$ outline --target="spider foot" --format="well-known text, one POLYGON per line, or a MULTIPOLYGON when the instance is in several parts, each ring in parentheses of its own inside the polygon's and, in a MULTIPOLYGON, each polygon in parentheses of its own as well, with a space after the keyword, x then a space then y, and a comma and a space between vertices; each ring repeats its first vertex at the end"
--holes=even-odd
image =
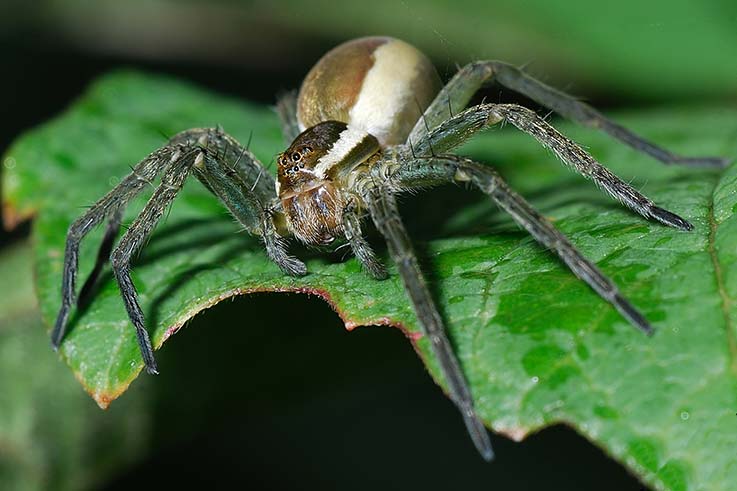
POLYGON ((364 261, 363 266, 366 272, 373 278, 377 280, 384 280, 388 278, 388 272, 385 267, 383 263, 378 260, 374 258, 373 260, 369 261, 364 261))
POLYGON ((159 373, 158 368, 155 361, 153 359, 149 361, 151 364, 150 365, 148 361, 145 365, 145 369, 148 374, 154 375, 158 375, 159 373))
POLYGON ((152 348, 148 337, 146 334, 142 339, 140 331, 138 331, 138 341, 140 350, 144 364, 144 368, 147 373, 153 375, 158 375, 159 372, 152 348))
POLYGON ((62 331, 62 327, 58 318, 57 319, 56 324, 52 332, 51 345, 54 351, 58 351, 61 343, 62 337, 61 333, 62 331))
POLYGON ((673 159, 672 163, 696 167, 725 168, 732 162, 732 159, 727 157, 682 157, 678 156, 673 159))
POLYGON ((56 319, 54 327, 52 331, 51 338, 51 345, 54 351, 58 351, 65 334, 66 321, 68 316, 69 308, 63 305, 56 319))
POLYGON ((276 259, 277 264, 283 272, 291 276, 298 277, 304 276, 307 274, 307 270, 306 266, 303 262, 296 258, 291 256, 286 256, 277 260, 276 259))
POLYGON ((654 206, 648 210, 647 216, 654 219, 663 224, 685 231, 691 231, 694 227, 691 223, 677 215, 660 207, 654 206))
POLYGON ((624 317, 635 327, 645 333, 646 335, 651 336, 654 334, 654 330, 652 326, 642 314, 623 297, 617 292, 612 299, 611 302, 620 313, 624 317))
POLYGON ((486 429, 482 422, 471 406, 461 410, 466 426, 474 445, 485 461, 489 462, 494 459, 494 452, 486 429))

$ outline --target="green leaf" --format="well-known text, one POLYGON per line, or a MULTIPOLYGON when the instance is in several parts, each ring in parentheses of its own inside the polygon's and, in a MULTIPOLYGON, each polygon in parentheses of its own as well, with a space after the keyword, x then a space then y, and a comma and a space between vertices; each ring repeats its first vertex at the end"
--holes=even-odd
POLYGON ((150 439, 148 432, 152 418, 144 392, 137 390, 108 413, 100 412, 66 370, 60 370, 59 361, 49 346, 37 307, 32 282, 32 256, 30 244, 17 244, 0 252, 0 276, 3 282, 3 294, 0 298, 0 414, 0 488, 10 490, 75 490, 89 488, 144 453, 150 439))
MULTIPOLYGON (((449 187, 406 199, 403 208, 483 419, 496 431, 517 439, 557 421, 569 423, 657 489, 728 489, 737 479, 734 437, 737 432, 737 309, 734 302, 737 285, 736 167, 721 171, 663 166, 598 133, 561 122, 557 126, 589 148, 594 155, 658 202, 693 221, 696 231, 687 234, 647 222, 600 193, 594 185, 566 170, 534 142, 510 127, 480 135, 462 151, 492 164, 603 269, 657 328, 656 335, 648 339, 633 329, 609 306, 479 194, 449 187)), ((66 114, 21 138, 5 156, 5 221, 33 215, 37 289, 44 321, 51 325, 58 309, 65 232, 70 222, 129 171, 128 167, 165 142, 163 136, 191 127, 219 125, 244 142, 253 131, 252 149, 266 163, 283 147, 274 113, 267 108, 219 97, 169 79, 125 72, 102 78, 66 114)), ((197 312, 231 296, 257 291, 300 292, 317 295, 329 302, 349 327, 376 324, 402 327, 437 380, 438 371, 396 275, 381 283, 365 276, 354 258, 341 262, 339 255, 301 251, 312 274, 300 279, 285 277, 266 257, 258 241, 243 234, 213 197, 199 183, 190 181, 134 265, 133 276, 154 342, 157 348, 197 312)), ((134 333, 108 269, 93 303, 73 318, 61 352, 79 380, 103 408, 124 391, 142 368, 134 333)), ((737 113, 734 109, 681 107, 615 115, 617 120, 678 153, 737 156, 737 113)), ((81 253, 82 278, 92 267, 101 230, 87 238, 81 253)), ((128 221, 142 208, 143 197, 129 207, 128 221)), ((226 341, 213 334, 209 353, 226 341)), ((249 329, 248 311, 243 313, 242 328, 249 329)))

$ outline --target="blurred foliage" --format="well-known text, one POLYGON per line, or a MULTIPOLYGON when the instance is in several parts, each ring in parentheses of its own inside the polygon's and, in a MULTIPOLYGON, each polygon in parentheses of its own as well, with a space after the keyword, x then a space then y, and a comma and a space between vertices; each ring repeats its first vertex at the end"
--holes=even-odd
POLYGON ((639 99, 660 99, 692 96, 737 95, 737 3, 717 0, 698 1, 684 0, 643 2, 636 0, 612 2, 577 0, 558 1, 534 0, 393 1, 351 2, 337 4, 328 0, 304 2, 296 0, 282 4, 270 3, 277 18, 294 28, 312 29, 325 35, 334 31, 345 37, 380 32, 408 39, 450 66, 476 59, 500 59, 519 64, 532 63, 531 70, 551 81, 585 87, 622 94, 639 99))
MULTIPOLYGON (((660 331, 652 340, 633 330, 619 315, 523 233, 490 209, 488 201, 459 192, 440 199, 418 200, 420 209, 406 213, 417 236, 434 240, 420 243, 436 293, 483 418, 496 430, 518 440, 538 428, 560 421, 568 422, 655 487, 668 490, 693 489, 708 482, 709 489, 727 489, 736 478, 731 436, 737 429, 736 328, 734 298, 737 286, 730 272, 737 258, 734 241, 737 166, 725 172, 661 166, 604 136, 567 125, 559 125, 627 179, 648 183, 646 191, 659 203, 693 220, 695 232, 684 233, 646 222, 600 194, 595 187, 553 162, 532 140, 509 129, 477 138, 464 151, 494 164, 612 277, 660 331)), ((269 110, 202 92, 179 82, 132 73, 120 73, 100 80, 68 113, 20 139, 6 157, 5 193, 8 216, 38 214, 34 224, 38 288, 43 316, 51 324, 56 313, 66 226, 81 210, 117 182, 132 163, 162 144, 162 136, 188 127, 220 124, 244 142, 254 130, 252 150, 267 163, 282 146, 275 117, 269 110)), ((266 258, 257 241, 241 235, 214 198, 195 182, 184 191, 134 267, 134 278, 157 347, 194 313, 232 295, 254 291, 306 291, 328 298, 348 325, 390 323, 417 334, 417 324, 396 277, 378 283, 362 274, 356 260, 334 263, 324 255, 309 254, 310 275, 302 279, 286 278, 266 258)), ((119 395, 142 368, 137 346, 113 279, 107 273, 94 302, 75 319, 61 351, 84 386, 103 406, 119 395)), ((674 108, 618 118, 627 125, 680 153, 736 156, 737 111, 721 109, 674 108)), ((89 271, 98 237, 91 237, 81 255, 83 271, 89 271)), ((439 373, 423 338, 416 345, 436 379, 439 373)), ((129 220, 141 208, 141 199, 129 207, 129 220)))
POLYGON ((32 284, 32 250, 24 242, 4 249, 0 255, 0 276, 3 282, 3 293, 0 297, 0 426, 0 487, 5 490, 75 490, 89 488, 107 478, 120 467, 129 463, 142 453, 150 438, 150 413, 144 405, 145 399, 141 391, 132 391, 131 396, 107 414, 100 412, 79 387, 69 372, 61 370, 58 358, 48 345, 48 339, 37 309, 32 284))
POLYGON ((287 0, 274 2, 247 0, 135 0, 124 2, 113 0, 42 0, 31 4, 11 1, 5 6, 7 29, 39 29, 87 51, 134 55, 142 58, 254 65, 265 71, 284 66, 308 68, 315 58, 315 39, 325 40, 320 50, 342 39, 371 34, 392 34, 419 46, 450 71, 457 64, 480 58, 500 59, 519 64, 531 63, 531 72, 551 82, 583 94, 608 94, 615 103, 619 97, 642 101, 690 98, 737 97, 737 3, 726 0, 659 0, 648 2, 625 0, 614 2, 572 0, 551 2, 544 0, 376 0, 369 2, 335 2, 331 0, 287 0))

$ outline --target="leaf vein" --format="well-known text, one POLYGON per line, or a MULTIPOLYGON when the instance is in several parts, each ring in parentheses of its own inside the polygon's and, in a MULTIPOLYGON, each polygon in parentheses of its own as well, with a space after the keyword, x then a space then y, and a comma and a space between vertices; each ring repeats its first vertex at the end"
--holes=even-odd
POLYGON ((708 211, 709 229, 708 242, 708 252, 714 268, 714 272, 721 303, 721 309, 724 321, 730 360, 730 369, 733 375, 737 376, 737 339, 735 339, 734 330, 730 316, 730 312, 732 301, 725 287, 722 269, 717 254, 715 242, 718 225, 716 221, 714 210, 715 206, 714 194, 715 194, 720 181, 717 181, 711 199, 708 211))

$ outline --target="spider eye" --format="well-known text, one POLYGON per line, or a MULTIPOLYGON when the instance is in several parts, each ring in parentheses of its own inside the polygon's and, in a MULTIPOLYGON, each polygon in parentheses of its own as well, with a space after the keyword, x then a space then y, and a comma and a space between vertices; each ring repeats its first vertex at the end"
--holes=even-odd
POLYGON ((297 152, 294 152, 291 156, 291 157, 294 162, 298 162, 301 158, 301 154, 297 152))
POLYGON ((303 148, 303 154, 308 154, 313 152, 313 151, 312 147, 308 146, 307 146, 303 148))

